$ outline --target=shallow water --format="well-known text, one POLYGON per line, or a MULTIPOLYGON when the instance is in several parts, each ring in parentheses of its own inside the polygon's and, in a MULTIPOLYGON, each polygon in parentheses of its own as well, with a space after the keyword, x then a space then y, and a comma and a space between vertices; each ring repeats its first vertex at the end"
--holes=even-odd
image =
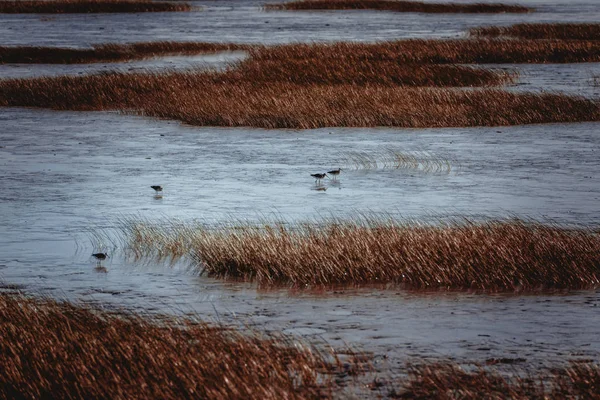
MULTIPOLYGON (((139 264, 128 259, 109 241, 96 243, 88 232, 111 231, 122 217, 197 219, 211 223, 243 219, 255 221, 268 217, 299 221, 333 215, 350 217, 362 213, 390 213, 398 217, 426 221, 465 216, 472 218, 519 216, 576 225, 600 225, 599 123, 559 124, 501 127, 436 129, 324 129, 308 131, 187 127, 178 123, 112 113, 63 112, 0 108, 0 279, 6 291, 17 287, 27 293, 149 312, 189 314, 206 319, 276 330, 340 345, 345 343, 388 357, 388 367, 413 360, 455 358, 460 361, 484 361, 491 357, 525 358, 531 367, 569 359, 598 359, 600 290, 557 295, 520 296, 443 293, 419 295, 403 291, 375 289, 315 292, 261 291, 251 284, 228 283, 199 276, 185 265, 139 264), (344 155, 350 151, 380 152, 386 149, 427 152, 451 161, 451 173, 428 173, 407 169, 356 170, 344 155), (339 167, 344 169, 338 182, 324 180, 321 191, 309 174, 339 167), (91 252, 107 250, 112 256, 103 263, 108 272, 96 272, 91 252), (156 197, 149 185, 164 185, 163 197, 156 197)), ((93 43, 159 40, 188 40, 275 43, 314 40, 380 40, 407 37, 461 37, 467 27, 528 21, 598 21, 600 12, 596 2, 520 2, 538 7, 538 13, 523 15, 431 15, 376 12, 261 12, 257 1, 207 2, 204 12, 125 15, 0 15, 0 33, 6 44, 87 46, 93 43)), ((599 96, 590 78, 599 72, 597 64, 501 66, 522 70, 522 77, 512 90, 545 90, 599 96)), ((194 58, 169 58, 113 65, 116 69, 197 68, 197 61, 219 69, 229 60, 220 55, 194 58)), ((103 71, 106 65, 68 66, 5 66, 0 66, 0 77, 103 71)))
POLYGON ((4 233, 0 239, 0 280, 22 286, 26 292, 136 309, 143 312, 194 313, 200 317, 281 330, 303 336, 323 338, 337 345, 345 342, 401 360, 413 357, 456 357, 464 360, 519 356, 541 363, 549 358, 581 353, 585 357, 596 356, 599 350, 593 338, 600 330, 596 306, 600 301, 600 292, 585 292, 563 296, 531 296, 523 297, 446 294, 424 296, 379 289, 320 296, 282 291, 261 292, 249 284, 229 284, 198 276, 185 266, 139 265, 127 260, 110 242, 94 243, 87 232, 114 228, 121 217, 136 216, 151 220, 169 217, 218 223, 232 218, 254 220, 269 217, 300 221, 322 216, 349 216, 362 212, 391 213, 400 217, 429 221, 448 216, 525 216, 571 224, 599 224, 600 177, 598 173, 599 123, 539 125, 515 127, 439 129, 324 129, 311 131, 208 128, 191 127, 172 122, 108 113, 63 112, 23 109, 1 109, 0 114, 3 129, 0 153, 0 221, 4 233), (384 149, 429 152, 449 159, 453 168, 449 173, 428 173, 407 169, 356 170, 343 156, 348 151, 378 152, 384 149), (340 166, 344 169, 338 182, 324 180, 321 192, 309 174, 340 166), (104 264, 108 273, 96 273, 90 253, 106 249, 113 255, 104 264), (163 184, 163 196, 157 199, 149 185, 163 184))

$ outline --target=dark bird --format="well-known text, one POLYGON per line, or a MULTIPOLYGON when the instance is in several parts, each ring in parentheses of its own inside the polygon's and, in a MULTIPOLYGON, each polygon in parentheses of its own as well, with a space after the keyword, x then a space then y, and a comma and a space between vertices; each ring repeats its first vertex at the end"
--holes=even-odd
POLYGON ((158 185, 151 185, 153 186, 149 186, 157 192, 162 192, 163 189, 162 186, 158 185))
POLYGON ((311 174, 311 176, 315 178, 315 182, 320 182, 320 180, 328 176, 327 175, 326 173, 318 173, 316 174, 311 174))
POLYGON ((334 181, 339 174, 340 174, 341 170, 341 168, 339 168, 335 170, 328 171, 327 174, 331 175, 334 177, 334 181))
POLYGON ((107 253, 93 253, 92 256, 98 260, 104 260, 109 257, 107 253))

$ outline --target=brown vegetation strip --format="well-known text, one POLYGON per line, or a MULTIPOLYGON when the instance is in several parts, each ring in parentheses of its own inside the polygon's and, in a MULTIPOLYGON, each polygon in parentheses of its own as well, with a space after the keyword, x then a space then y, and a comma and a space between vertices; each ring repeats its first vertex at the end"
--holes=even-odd
POLYGON ((60 64, 72 64, 136 60, 158 56, 178 54, 188 55, 219 52, 224 51, 247 50, 248 46, 244 45, 197 42, 149 42, 147 43, 121 44, 113 44, 97 45, 90 49, 83 49, 52 47, 38 47, 32 46, 22 47, 0 47, 0 63, 33 63, 60 64))
POLYGON ((155 321, 132 315, 117 316, 76 306, 48 301, 32 300, 0 293, 0 398, 92 398, 233 399, 284 399, 327 398, 331 395, 325 386, 328 380, 318 373, 336 368, 335 364, 326 363, 324 355, 312 349, 295 345, 285 338, 261 337, 184 321, 155 321))
POLYGON ((0 13, 126 13, 149 12, 157 12, 192 11, 192 6, 186 3, 152 1, 148 0, 54 0, 50 1, 46 0, 37 1, 21 0, 10 1, 4 0, 0 0, 0 13))
POLYGON ((491 89, 478 91, 421 88, 401 89, 379 86, 333 85, 299 85, 280 83, 258 85, 247 82, 223 84, 215 81, 215 76, 199 73, 152 75, 121 74, 75 77, 46 78, 0 81, 0 106, 16 106, 39 107, 63 110, 127 110, 139 114, 182 121, 196 126, 248 126, 266 128, 285 128, 306 129, 337 126, 441 127, 514 125, 537 123, 593 121, 600 120, 600 103, 590 100, 556 94, 520 94, 491 89))
POLYGON ((413 1, 389 0, 301 0, 283 3, 267 4, 265 9, 276 10, 375 10, 405 12, 434 13, 524 13, 533 11, 533 9, 518 5, 499 4, 489 3, 474 3, 470 4, 458 3, 437 3, 413 1))
POLYGON ((518 24, 506 27, 497 27, 493 26, 487 27, 474 28, 469 31, 472 36, 483 37, 511 37, 525 39, 550 39, 573 40, 600 40, 600 24, 582 23, 578 24, 574 23, 540 23, 538 24, 518 24))
POLYGON ((284 284, 297 286, 312 285, 386 283, 401 284, 413 289, 471 289, 489 291, 503 291, 549 289, 574 289, 595 287, 600 284, 600 235, 585 229, 568 229, 521 221, 460 224, 441 226, 419 226, 403 225, 394 221, 374 222, 326 222, 322 225, 304 224, 294 227, 278 224, 210 229, 194 226, 159 224, 132 221, 123 225, 124 236, 128 245, 138 256, 153 255, 180 257, 192 253, 201 270, 213 277, 252 280, 262 285, 284 284))
POLYGON ((363 43, 303 44, 270 47, 263 50, 257 49, 252 58, 255 62, 275 61, 286 62, 310 60, 326 65, 340 61, 345 63, 371 61, 405 63, 454 64, 492 64, 515 63, 555 63, 600 62, 600 41, 558 40, 541 40, 475 39, 468 40, 460 39, 453 40, 415 39, 377 43, 373 44, 363 43))
POLYGON ((431 364, 412 368, 409 372, 409 378, 401 381, 397 388, 390 390, 389 397, 397 399, 449 399, 476 400, 484 398, 489 399, 534 400, 555 399, 588 399, 595 400, 600 399, 600 365, 591 363, 573 363, 568 368, 556 368, 546 376, 537 376, 525 375, 524 377, 514 376, 507 378, 502 376, 496 372, 482 369, 472 372, 468 372, 453 364, 431 364))
MULTIPOLYGON (((407 87, 490 86, 512 81, 516 75, 512 73, 450 64, 461 62, 515 61, 519 52, 513 41, 468 40, 446 41, 427 40, 369 44, 295 45, 249 48, 250 57, 222 72, 209 71, 156 74, 104 74, 90 76, 0 80, 0 106, 25 106, 67 110, 122 110, 156 117, 180 120, 193 125, 224 126, 249 126, 267 128, 315 128, 331 126, 368 126, 435 127, 511 125, 534 123, 595 121, 600 119, 600 104, 596 101, 559 94, 521 94, 489 89, 476 91, 433 88, 411 88, 407 87)), ((549 44, 540 45, 540 41, 528 41, 544 50, 530 54, 537 61, 548 61, 559 55, 561 60, 574 58, 581 60, 599 56, 600 48, 588 47, 580 53, 576 47, 563 47, 564 54, 549 44)), ((178 44, 168 43, 157 51, 155 43, 131 45, 133 54, 149 54, 153 52, 183 50, 178 44)))

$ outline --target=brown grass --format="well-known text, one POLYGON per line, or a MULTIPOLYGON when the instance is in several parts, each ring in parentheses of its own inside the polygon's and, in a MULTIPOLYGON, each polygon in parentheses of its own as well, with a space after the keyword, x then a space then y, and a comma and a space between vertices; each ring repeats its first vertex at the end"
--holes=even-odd
POLYGON ((239 226, 210 229, 201 226, 169 224, 164 221, 159 224, 129 221, 122 228, 127 246, 138 256, 181 257, 191 255, 203 272, 213 277, 252 280, 262 285, 280 284, 297 286, 310 285, 392 283, 415 289, 471 289, 489 291, 504 291, 550 289, 574 289, 597 287, 600 282, 600 235, 586 229, 569 229, 521 221, 453 224, 442 226, 403 225, 395 221, 374 221, 368 219, 357 222, 338 221, 292 226, 274 223, 261 226, 239 226))
POLYGON ((587 41, 600 40, 600 24, 580 23, 581 24, 569 23, 541 23, 537 24, 517 24, 506 27, 494 27, 496 26, 475 28, 470 30, 470 35, 478 37, 500 37, 500 36, 524 39, 549 39, 572 40, 583 40, 587 41))
POLYGON ((514 376, 510 378, 506 378, 495 372, 482 369, 472 372, 468 372, 453 364, 432 364, 411 368, 408 379, 400 383, 397 389, 392 390, 389 397, 399 399, 437 399, 444 400, 459 399, 463 400, 496 399, 531 400, 560 399, 600 399, 600 368, 599 364, 583 363, 572 363, 569 367, 556 369, 547 376, 527 377, 514 376))
POLYGON ((0 13, 104 13, 127 13, 150 12, 158 12, 191 11, 193 7, 186 3, 152 1, 148 0, 54 0, 50 1, 46 0, 37 1, 23 0, 17 0, 13 1, 2 0, 0 3, 0 13))
POLYGON ((196 399, 200 398, 223 399, 284 399, 328 398, 331 394, 327 386, 328 379, 321 374, 335 369, 337 362, 313 349, 295 344, 283 337, 262 337, 185 321, 167 320, 158 321, 133 315, 112 315, 95 310, 51 301, 32 300, 0 293, 0 394, 0 398, 47 398, 196 399))
POLYGON ((255 51, 251 60, 258 62, 274 61, 285 62, 298 62, 304 60, 314 60, 324 66, 331 63, 340 62, 346 63, 357 62, 380 62, 434 64, 462 64, 551 63, 600 62, 600 41, 558 40, 521 40, 459 39, 453 40, 413 39, 370 44, 364 43, 301 44, 277 46, 255 51))
POLYGON ((154 57, 159 56, 179 54, 186 55, 209 53, 225 51, 247 50, 248 46, 243 45, 199 42, 150 42, 146 43, 122 44, 113 44, 97 45, 90 49, 83 49, 52 47, 17 46, 9 47, 0 46, 0 63, 23 63, 32 64, 36 63, 55 64, 72 64, 106 62, 127 61, 154 57))
POLYGON ((265 9, 274 10, 375 10, 405 12, 434 13, 525 13, 533 11, 533 9, 519 5, 474 3, 472 4, 448 3, 436 3, 413 1, 389 0, 300 0, 283 3, 267 4, 265 9))
MULTIPOLYGON (((250 57, 223 72, 187 72, 156 74, 104 74, 91 76, 1 80, 0 85, 0 106, 25 106, 69 110, 122 110, 145 115, 178 120, 195 125, 224 126, 249 126, 267 128, 315 128, 331 126, 382 126, 415 127, 489 126, 553 122, 594 121, 600 119, 599 102, 557 94, 521 94, 489 89, 476 91, 426 88, 406 88, 410 86, 446 87, 451 86, 490 86, 512 81, 516 74, 463 66, 442 64, 467 61, 492 62, 498 57, 515 62, 508 49, 516 51, 514 41, 458 41, 406 41, 376 44, 295 45, 249 48, 250 57)), ((596 50, 592 46, 578 54, 577 48, 565 47, 562 58, 590 59, 596 50)), ((543 50, 545 55, 535 60, 548 60, 561 53, 551 45, 543 50)), ((140 44, 136 54, 148 54, 154 51, 151 44, 140 44)), ((166 48, 177 48, 177 44, 168 44, 166 48)))

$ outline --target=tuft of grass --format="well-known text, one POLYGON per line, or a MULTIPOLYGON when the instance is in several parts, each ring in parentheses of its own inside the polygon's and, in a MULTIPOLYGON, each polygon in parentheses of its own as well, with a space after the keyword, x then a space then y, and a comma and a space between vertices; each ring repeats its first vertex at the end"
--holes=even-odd
POLYGON ((488 291, 508 291, 550 289, 576 289, 597 287, 600 283, 600 235, 588 229, 570 229, 519 220, 500 222, 473 223, 469 222, 432 226, 403 224, 391 218, 387 220, 365 218, 355 221, 336 220, 290 226, 283 223, 268 223, 257 226, 244 225, 219 227, 212 229, 200 225, 172 224, 164 221, 158 224, 141 221, 127 221, 120 226, 125 243, 139 258, 145 255, 174 258, 192 256, 201 271, 213 277, 256 281, 260 285, 319 285, 393 283, 413 289, 470 289, 488 291))
POLYGON ((512 5, 497 3, 474 3, 470 4, 458 3, 438 3, 414 1, 390 0, 298 0, 282 3, 267 4, 265 8, 269 10, 372 10, 406 12, 431 13, 525 13, 533 11, 533 9, 519 5, 512 5))
POLYGON ((554 370, 546 376, 504 377, 496 372, 483 369, 468 372, 453 363, 436 363, 413 367, 409 371, 409 377, 398 384, 397 388, 393 388, 389 394, 389 398, 402 399, 455 399, 474 400, 483 398, 527 400, 532 399, 600 399, 600 365, 592 363, 573 363, 568 368, 559 368, 554 370))
POLYGON ((7 63, 18 63, 35 64, 39 63, 52 64, 72 64, 125 61, 135 60, 159 56, 179 54, 186 55, 221 52, 226 51, 247 50, 248 46, 243 45, 200 42, 149 42, 145 43, 121 44, 111 44, 97 45, 90 49, 83 49, 52 47, 24 46, 0 46, 0 64, 7 63))
POLYGON ((127 13, 150 12, 171 12, 192 11, 191 4, 165 1, 137 0, 54 0, 50 1, 46 0, 2 0, 0 3, 0 13, 43 13, 47 14, 62 13, 127 13))
POLYGON ((194 322, 165 317, 160 320, 128 314, 112 314, 94 309, 46 300, 35 300, 0 293, 0 398, 121 398, 246 399, 250 398, 279 399, 310 399, 331 397, 328 374, 338 368, 338 360, 309 346, 300 345, 283 336, 260 336, 194 322))
POLYGON ((540 23, 536 24, 526 23, 503 27, 498 27, 494 26, 486 27, 473 28, 469 31, 471 36, 480 37, 509 37, 523 39, 548 39, 571 40, 583 40, 587 41, 600 40, 600 24, 586 23, 540 23))

